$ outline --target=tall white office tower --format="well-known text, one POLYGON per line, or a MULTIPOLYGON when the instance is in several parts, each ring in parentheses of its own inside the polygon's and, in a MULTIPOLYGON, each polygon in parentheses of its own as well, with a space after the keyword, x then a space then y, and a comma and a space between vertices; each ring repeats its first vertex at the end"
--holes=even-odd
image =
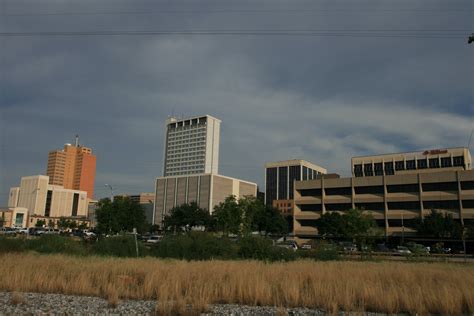
POLYGON ((166 122, 166 134, 164 154, 164 164, 163 177, 196 174, 218 174, 219 149, 220 131, 220 120, 208 115, 204 116, 185 119, 169 118, 166 122))

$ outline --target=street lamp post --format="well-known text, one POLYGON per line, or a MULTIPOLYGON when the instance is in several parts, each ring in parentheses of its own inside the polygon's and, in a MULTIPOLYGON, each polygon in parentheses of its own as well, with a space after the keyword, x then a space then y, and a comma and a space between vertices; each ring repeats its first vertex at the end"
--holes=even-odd
POLYGON ((112 203, 114 199, 114 190, 113 186, 109 184, 105 184, 105 186, 109 188, 111 192, 110 197, 112 203))
POLYGON ((402 231, 402 246, 404 243, 404 215, 403 217, 404 213, 402 209, 401 215, 401 219, 402 231))

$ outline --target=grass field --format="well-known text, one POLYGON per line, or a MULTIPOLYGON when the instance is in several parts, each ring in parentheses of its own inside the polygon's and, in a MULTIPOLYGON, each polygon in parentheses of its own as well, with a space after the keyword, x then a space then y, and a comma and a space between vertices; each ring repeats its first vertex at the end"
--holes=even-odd
POLYGON ((432 313, 451 315, 474 312, 474 266, 437 263, 363 262, 327 262, 301 261, 269 264, 255 261, 209 261, 191 262, 148 258, 138 259, 127 259, 54 255, 26 254, 6 254, 0 256, 0 289, 9 291, 70 294, 106 297, 113 306, 120 298, 143 299, 158 299, 158 312, 165 314, 184 312, 186 304, 191 305, 194 312, 204 311, 210 303, 235 303, 239 304, 321 308, 331 313, 338 310, 353 311, 372 311, 390 313, 405 312, 423 314, 432 313))

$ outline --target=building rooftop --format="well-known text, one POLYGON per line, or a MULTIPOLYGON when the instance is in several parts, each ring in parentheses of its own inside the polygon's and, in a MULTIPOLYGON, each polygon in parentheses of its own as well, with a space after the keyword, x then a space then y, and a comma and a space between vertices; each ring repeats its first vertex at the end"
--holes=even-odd
POLYGON ((265 164, 265 168, 281 167, 286 166, 293 166, 300 165, 311 168, 311 169, 316 170, 322 173, 327 173, 327 169, 302 159, 291 159, 293 160, 288 160, 273 162, 269 162, 265 164))

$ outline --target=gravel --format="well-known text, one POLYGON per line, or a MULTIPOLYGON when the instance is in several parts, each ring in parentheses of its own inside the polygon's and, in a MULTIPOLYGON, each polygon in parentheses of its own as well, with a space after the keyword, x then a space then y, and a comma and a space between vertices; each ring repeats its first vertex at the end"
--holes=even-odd
MULTIPOLYGON (((0 315, 155 315, 154 311, 156 306, 156 301, 132 300, 120 300, 118 305, 114 308, 109 308, 106 300, 101 298, 94 297, 54 294, 24 293, 19 293, 12 299, 13 292, 0 292, 0 315)), ((206 315, 227 315, 231 316, 252 315, 260 315, 264 316, 277 315, 282 315, 282 311, 275 307, 265 306, 250 306, 227 304, 216 304, 209 306, 210 310, 206 315)), ((310 316, 326 315, 323 311, 304 308, 288 308, 286 311, 287 315, 295 316, 312 315, 310 316)), ((378 315, 374 313, 368 313, 365 315, 378 315)))

